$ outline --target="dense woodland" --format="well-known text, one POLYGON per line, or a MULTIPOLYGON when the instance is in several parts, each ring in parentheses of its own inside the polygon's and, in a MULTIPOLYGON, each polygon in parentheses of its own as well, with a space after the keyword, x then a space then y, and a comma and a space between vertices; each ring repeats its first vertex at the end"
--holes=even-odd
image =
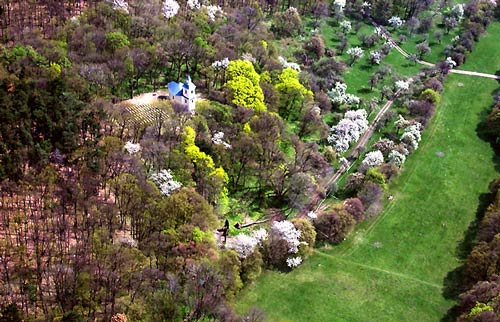
MULTIPOLYGON (((394 73, 389 65, 382 64, 370 81, 371 90, 384 101, 399 90, 399 115, 390 112, 377 126, 384 134, 337 193, 345 200, 315 214, 314 203, 336 189, 326 184, 330 174, 350 161, 342 157, 352 142, 368 125, 366 110, 375 110, 379 100, 366 101, 345 92, 342 75, 361 57, 351 50, 349 61, 340 57, 347 48, 348 25, 338 48, 328 48, 318 29, 328 16, 338 25, 347 18, 363 21, 370 15, 386 26, 395 15, 410 22, 431 6, 446 8, 448 2, 420 1, 349 1, 218 1, 213 4, 195 1, 0 1, 1 26, 0 67, 0 321, 265 321, 265 313, 256 308, 240 316, 231 307, 239 290, 256 279, 264 268, 290 271, 310 255, 316 241, 340 243, 358 222, 378 214, 388 182, 402 169, 404 161, 418 145, 421 133, 439 102, 442 83, 450 67, 445 60, 410 81, 394 73), (182 80, 190 74, 201 94, 194 116, 179 105, 164 101, 136 108, 126 100, 140 93, 163 89, 170 80, 182 80), (227 244, 221 241, 225 219, 231 219, 227 244), (252 227, 240 233, 233 226, 235 220, 252 227), (341 124, 357 124, 346 129, 341 124)), ((461 64, 496 13, 491 1, 474 0, 465 6, 460 18, 446 28, 465 28, 458 40, 447 49, 455 64, 461 64)), ((495 228, 481 228, 480 241, 469 262, 479 265, 474 255, 495 258, 495 228)), ((498 277, 488 263, 481 272, 472 268, 467 286, 486 279, 493 285, 498 277)), ((379 48, 382 56, 391 50, 380 35, 363 37, 364 49, 379 48)), ((497 105, 485 125, 492 136, 498 135, 497 105)), ((494 203, 484 225, 495 220, 494 203)), ((495 309, 492 298, 480 300, 495 309)), ((470 311, 471 301, 460 306, 470 311)), ((380 54, 371 63, 380 65, 380 54)))

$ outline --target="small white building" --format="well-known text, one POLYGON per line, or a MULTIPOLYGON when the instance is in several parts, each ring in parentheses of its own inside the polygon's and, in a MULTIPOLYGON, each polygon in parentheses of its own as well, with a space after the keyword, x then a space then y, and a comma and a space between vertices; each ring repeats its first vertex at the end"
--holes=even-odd
POLYGON ((182 105, 186 106, 189 112, 194 113, 195 109, 195 104, 196 94, 195 90, 196 86, 191 80, 190 76, 187 76, 185 83, 174 82, 176 81, 169 82, 167 86, 169 91, 169 98, 174 101, 182 105))

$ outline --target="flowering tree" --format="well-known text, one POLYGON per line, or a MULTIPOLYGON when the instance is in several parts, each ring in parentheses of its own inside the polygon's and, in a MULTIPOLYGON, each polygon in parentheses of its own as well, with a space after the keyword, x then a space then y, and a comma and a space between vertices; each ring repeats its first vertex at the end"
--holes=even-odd
POLYGON ((449 68, 451 69, 457 66, 457 64, 451 57, 447 57, 445 61, 448 65, 449 68))
POLYGON ((340 22, 339 26, 341 30, 343 33, 347 33, 352 29, 352 25, 350 21, 346 20, 344 20, 340 22))
POLYGON ((226 56, 224 59, 215 61, 212 63, 212 67, 217 70, 226 69, 229 65, 229 60, 226 56))
POLYGON ((352 94, 346 94, 347 86, 345 83, 336 82, 334 86, 328 93, 328 95, 333 103, 340 104, 338 105, 347 104, 352 106, 356 106, 359 105, 360 101, 359 97, 356 96, 352 94))
POLYGON ((174 180, 172 174, 171 174, 169 169, 163 169, 159 172, 151 175, 151 179, 159 188, 161 193, 166 196, 170 196, 174 191, 178 189, 182 186, 180 182, 174 180))
POLYGON ((393 150, 389 153, 388 158, 389 162, 399 167, 403 166, 402 165, 406 160, 406 156, 398 151, 394 150, 393 150))
POLYGON ((227 241, 226 246, 227 248, 235 250, 239 257, 243 259, 248 257, 249 255, 253 253, 255 248, 259 243, 257 239, 251 236, 244 233, 241 233, 233 238, 231 238, 227 241))
POLYGON ((402 27, 403 23, 404 25, 404 20, 397 16, 392 16, 388 21, 389 25, 396 29, 402 27))
POLYGON ((188 8, 192 10, 196 10, 200 8, 201 6, 199 2, 199 0, 188 0, 187 3, 188 8))
POLYGON ((125 150, 130 154, 135 154, 141 151, 142 148, 141 147, 139 143, 135 144, 128 140, 124 146, 124 150, 125 150))
POLYGON ((371 50, 369 59, 371 63, 371 64, 375 64, 379 65, 380 64, 382 59, 383 59, 382 54, 378 51, 372 51, 371 50))
POLYGON ((224 141, 224 132, 219 131, 215 133, 214 133, 212 137, 212 142, 216 145, 221 145, 225 147, 223 148, 230 149, 231 147, 231 145, 224 141))
POLYGON ((308 218, 312 220, 312 219, 316 219, 317 217, 317 213, 313 211, 309 211, 307 215, 308 218))
POLYGON ((411 121, 407 120, 401 115, 398 116, 398 120, 396 120, 394 124, 396 128, 398 131, 399 133, 399 129, 403 129, 410 125, 411 125, 411 121))
POLYGON ((166 19, 170 19, 174 17, 178 12, 180 7, 177 1, 173 0, 164 0, 161 11, 163 15, 166 19))
POLYGON ((302 263, 302 258, 299 256, 295 257, 291 257, 286 260, 287 266, 293 269, 294 268, 298 266, 302 263))
POLYGON ((129 6, 126 0, 114 0, 112 1, 113 9, 120 9, 126 12, 127 13, 129 13, 129 6))
POLYGON ((352 66, 352 65, 357 59, 361 58, 364 54, 364 52, 362 48, 358 47, 352 47, 347 50, 347 54, 350 56, 351 60, 350 64, 348 65, 352 66))
POLYGON ((443 13, 446 18, 453 18, 457 20, 458 21, 462 20, 463 17, 465 12, 464 11, 464 5, 462 4, 457 4, 443 13))
POLYGON ((203 6, 206 8, 207 12, 208 15, 211 21, 215 21, 215 20, 218 16, 223 14, 223 11, 221 7, 217 5, 209 5, 207 6, 203 6))
POLYGON ((250 235, 243 233, 239 234, 233 238, 228 239, 226 246, 227 248, 235 250, 240 258, 243 259, 247 258, 248 256, 252 254, 257 246, 262 246, 264 241, 268 239, 268 234, 265 229, 261 228, 252 232, 250 235))
POLYGON ((340 13, 342 13, 346 4, 346 0, 335 0, 334 3, 334 8, 340 13))
POLYGON ((360 139, 361 134, 365 132, 368 127, 367 113, 363 108, 358 110, 352 111, 347 111, 344 117, 336 126, 331 127, 331 134, 328 138, 328 142, 332 144, 338 153, 344 153, 349 148, 349 144, 356 141, 360 139))
POLYGON ((417 122, 405 128, 403 135, 401 137, 401 141, 404 142, 408 146, 412 148, 412 150, 416 150, 421 139, 421 133, 422 127, 420 123, 417 122))
POLYGON ((382 152, 378 150, 374 151, 373 151, 366 154, 364 159, 363 160, 360 167, 365 170, 379 165, 383 163, 384 162, 384 158, 382 152))
POLYGON ((339 160, 340 167, 341 166, 345 168, 348 168, 350 164, 350 163, 346 158, 342 157, 339 160))
POLYGON ((301 70, 300 66, 296 63, 288 62, 282 56, 278 56, 278 60, 282 65, 283 69, 290 68, 291 68, 296 71, 300 72, 301 70))
POLYGON ((300 239, 301 233, 298 229, 296 229, 292 222, 286 220, 282 221, 276 221, 272 223, 271 230, 273 233, 278 235, 286 241, 288 246, 288 252, 293 254, 298 252, 298 247, 300 243, 300 239))
POLYGON ((395 86, 396 90, 406 91, 408 90, 410 85, 410 81, 406 80, 399 80, 395 82, 395 86))
POLYGON ((374 30, 374 34, 375 34, 383 39, 387 40, 388 37, 384 28, 382 27, 377 26, 374 30))

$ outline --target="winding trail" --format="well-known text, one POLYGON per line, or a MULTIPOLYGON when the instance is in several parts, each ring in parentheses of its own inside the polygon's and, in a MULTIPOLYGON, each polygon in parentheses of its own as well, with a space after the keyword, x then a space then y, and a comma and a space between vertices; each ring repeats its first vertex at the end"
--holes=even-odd
MULTIPOLYGON (((382 37, 392 44, 395 49, 403 56, 408 59, 412 56, 396 43, 389 31, 385 28, 374 21, 372 17, 369 16, 368 18, 372 24, 374 26, 380 30, 383 36, 382 37)), ((449 73, 454 73, 458 74, 488 78, 500 80, 500 75, 491 74, 472 71, 463 70, 455 69, 450 69, 449 73)), ((420 59, 416 59, 415 61, 420 64, 425 66, 432 67, 436 67, 436 64, 425 61, 420 59)))
MULTIPOLYGON (((368 141, 371 137, 379 121, 386 112, 393 104, 395 100, 399 97, 401 90, 397 90, 393 95, 384 105, 377 114, 373 121, 361 137, 355 146, 346 157, 348 159, 352 159, 358 156, 359 152, 363 149, 368 141)), ((408 59, 410 58, 410 54, 397 44, 397 42, 393 39, 391 34, 386 29, 375 22, 371 17, 367 17, 376 28, 380 28, 383 35, 383 38, 390 42, 397 51, 403 56, 408 59)), ((450 73, 495 79, 500 81, 500 75, 491 74, 465 70, 453 69, 449 69, 450 73)), ((326 187, 331 187, 339 180, 342 175, 352 167, 353 162, 352 162, 346 166, 342 164, 339 168, 325 184, 326 187)), ((415 61, 423 66, 432 67, 436 67, 436 64, 419 59, 415 61)), ((330 191, 326 196, 318 202, 316 207, 314 209, 315 212, 319 210, 330 194, 330 191)), ((423 74, 420 73, 409 79, 407 79, 412 83, 415 79, 423 74)), ((297 216, 305 216, 308 212, 301 211, 297 216)))
MULTIPOLYGON (((308 206, 304 207, 297 215, 297 217, 303 217, 307 215, 312 208, 314 212, 324 208, 323 203, 329 198, 332 188, 344 173, 350 170, 354 163, 354 159, 359 157, 359 152, 362 151, 373 134, 378 123, 383 116, 392 105, 401 93, 401 90, 397 90, 393 95, 384 105, 377 114, 372 122, 346 157, 349 160, 353 160, 348 165, 341 164, 335 173, 326 181, 325 186, 327 189, 327 195, 323 198, 313 197, 308 206)), ((396 43, 389 31, 375 22, 369 15, 367 18, 369 19, 373 26, 380 29, 383 38, 390 42, 399 53, 406 58, 409 59, 411 55, 396 43)), ((457 74, 495 79, 500 81, 500 75, 491 74, 465 70, 451 69, 448 72, 457 74)), ((429 67, 436 67, 436 64, 419 59, 415 59, 416 63, 429 67)), ((411 83, 417 78, 423 75, 423 72, 422 72, 408 79, 411 83)))

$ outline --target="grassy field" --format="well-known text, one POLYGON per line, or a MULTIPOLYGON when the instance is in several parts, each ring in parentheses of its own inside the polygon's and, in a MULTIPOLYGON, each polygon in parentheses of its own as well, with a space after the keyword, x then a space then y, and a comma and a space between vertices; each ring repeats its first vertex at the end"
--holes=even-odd
MULTIPOLYGON (((244 290, 238 302, 238 311, 244 311, 254 305, 266 310, 270 321, 439 321, 453 304, 453 299, 445 298, 443 290, 447 274, 460 264, 457 251, 470 223, 474 219, 480 196, 487 191, 488 183, 498 175, 495 169, 494 154, 488 143, 481 140, 476 133, 477 124, 483 119, 492 102, 491 94, 498 89, 498 83, 492 80, 451 74, 447 80, 442 101, 431 124, 424 134, 420 147, 407 162, 405 171, 390 185, 390 193, 394 195, 394 200, 387 204, 384 212, 377 218, 364 223, 341 245, 331 248, 317 248, 316 254, 292 273, 265 272, 256 284, 244 290), (438 156, 437 152, 443 152, 444 156, 438 156)), ((500 64, 500 56, 492 54, 500 51, 500 45, 494 38, 500 30, 500 24, 496 23, 490 29, 489 35, 483 38, 463 68, 494 73, 500 64)))

